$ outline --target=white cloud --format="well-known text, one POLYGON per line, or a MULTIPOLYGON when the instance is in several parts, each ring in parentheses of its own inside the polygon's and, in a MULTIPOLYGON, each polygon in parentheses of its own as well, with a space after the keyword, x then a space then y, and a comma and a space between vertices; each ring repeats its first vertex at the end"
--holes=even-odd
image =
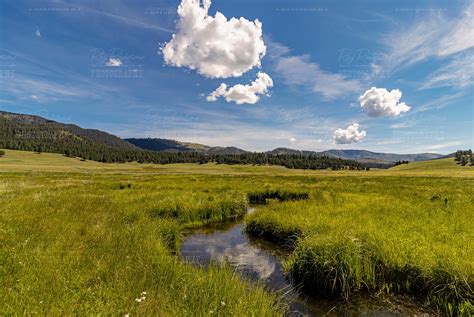
POLYGON ((310 61, 308 55, 303 55, 301 56, 280 56, 277 60, 275 69, 288 85, 293 86, 305 86, 313 92, 320 94, 327 100, 352 93, 357 93, 362 90, 358 81, 345 79, 343 76, 325 71, 320 68, 319 64, 310 61))
POLYGON ((291 143, 295 143, 296 142, 296 138, 292 137, 290 138, 289 139, 290 144, 291 143))
POLYGON ((403 129, 411 127, 412 126, 408 123, 404 122, 402 123, 395 123, 390 125, 390 128, 395 129, 403 129))
POLYGON ((38 37, 41 37, 41 33, 38 27, 36 27, 35 35, 38 37))
POLYGON ((441 109, 446 107, 456 102, 461 98, 463 98, 467 95, 471 93, 470 91, 462 91, 455 93, 456 94, 451 93, 434 98, 424 103, 419 105, 414 111, 415 113, 418 112, 423 112, 428 111, 434 109, 441 109))
POLYGON ((202 75, 212 78, 219 78, 238 77, 254 67, 260 67, 262 58, 267 51, 262 36, 262 24, 258 20, 250 21, 242 17, 238 19, 234 18, 227 19, 222 13, 218 12, 213 16, 207 15, 212 0, 204 0, 202 7, 200 0, 183 0, 178 8, 179 21, 178 28, 178 33, 174 34, 172 38, 162 49, 165 63, 171 65, 179 67, 188 67, 196 70, 202 75))
POLYGON ((410 107, 403 102, 399 102, 402 95, 401 91, 397 89, 391 90, 390 92, 384 88, 379 88, 373 87, 363 93, 359 98, 360 105, 363 111, 365 111, 368 115, 372 117, 391 116, 397 116, 401 114, 410 110, 410 107))
POLYGON ((443 149, 453 147, 459 146, 463 143, 456 141, 454 142, 449 142, 437 144, 429 145, 430 146, 425 146, 424 149, 428 151, 435 150, 443 149))
POLYGON ((452 87, 462 88, 460 89, 474 85, 474 51, 465 53, 463 53, 453 58, 451 62, 432 73, 421 87, 421 89, 425 89, 454 86, 452 87))
POLYGON ((356 143, 361 141, 365 138, 366 134, 366 131, 359 131, 359 126, 358 122, 348 126, 346 130, 339 128, 333 132, 333 138, 336 144, 347 144, 356 143))
POLYGON ((398 70, 433 57, 441 58, 445 58, 465 51, 474 48, 474 1, 470 1, 469 4, 457 18, 450 18, 438 13, 434 13, 423 19, 417 19, 417 22, 408 26, 397 25, 395 31, 383 37, 383 44, 389 49, 383 58, 382 62, 384 68, 390 68, 394 70, 398 70))
POLYGON ((244 85, 238 84, 227 89, 227 85, 223 83, 214 91, 205 98, 209 101, 216 101, 220 96, 224 97, 227 102, 234 102, 238 104, 242 104, 246 103, 250 104, 254 104, 260 99, 259 95, 263 94, 267 94, 269 88, 273 86, 273 82, 271 78, 268 74, 262 72, 258 72, 256 80, 249 85, 244 85))
POLYGON ((14 96, 19 100, 27 100, 44 101, 42 102, 50 101, 67 100, 82 97, 89 98, 98 96, 94 92, 94 90, 89 87, 83 87, 80 85, 65 85, 54 82, 41 80, 29 79, 18 77, 14 77, 7 81, 2 82, 2 87, 3 91, 14 96))
POLYGON ((439 43, 437 51, 437 55, 441 56, 445 56, 453 54, 464 50, 469 48, 474 47, 474 1, 471 1, 469 5, 463 12, 458 19, 447 25, 447 32, 446 34, 439 43))
POLYGON ((105 65, 109 67, 120 67, 122 65, 122 61, 118 58, 110 58, 106 63, 105 65))

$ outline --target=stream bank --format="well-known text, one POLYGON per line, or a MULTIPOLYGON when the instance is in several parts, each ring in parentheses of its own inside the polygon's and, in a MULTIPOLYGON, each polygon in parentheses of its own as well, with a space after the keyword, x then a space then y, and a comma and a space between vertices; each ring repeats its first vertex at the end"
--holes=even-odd
MULTIPOLYGON (((304 295, 286 277, 283 271, 281 263, 290 255, 290 251, 273 243, 250 236, 245 231, 245 224, 243 219, 211 224, 204 227, 188 230, 181 246, 180 253, 183 261, 200 266, 206 267, 213 262, 228 264, 244 277, 256 282, 261 282, 271 291, 281 292, 289 305, 288 316, 388 316, 412 316, 422 314, 413 303, 408 304, 401 298, 388 300, 363 296, 351 298, 349 301, 315 298, 304 295)), ((254 212, 255 208, 249 208, 249 212, 254 212)))

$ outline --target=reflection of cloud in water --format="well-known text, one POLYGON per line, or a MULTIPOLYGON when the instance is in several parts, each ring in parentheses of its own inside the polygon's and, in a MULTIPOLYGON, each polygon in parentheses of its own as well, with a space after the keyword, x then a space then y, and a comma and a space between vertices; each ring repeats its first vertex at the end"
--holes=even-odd
POLYGON ((247 243, 243 243, 227 249, 223 252, 225 257, 231 264, 239 269, 248 270, 257 273, 260 279, 268 279, 272 275, 275 270, 276 265, 275 260, 271 258, 267 255, 262 253, 256 248, 251 246, 247 243))
POLYGON ((190 237, 185 241, 181 249, 182 256, 189 258, 199 258, 199 262, 209 262, 213 260, 220 262, 226 261, 240 271, 242 271, 254 274, 261 279, 267 279, 276 271, 277 260, 274 256, 249 244, 247 237, 243 234, 241 225, 237 225, 228 231, 219 231, 208 234, 197 234, 190 237))
POLYGON ((223 229, 207 229, 199 230, 194 234, 185 238, 181 247, 181 254, 186 261, 205 266, 212 261, 226 262, 233 266, 236 270, 252 279, 262 279, 269 288, 282 291, 290 304, 290 311, 289 316, 303 316, 307 315, 322 316, 332 311, 331 315, 354 316, 410 316, 414 315, 410 310, 402 307, 402 313, 398 312, 401 306, 392 312, 390 306, 384 302, 375 302, 370 298, 366 304, 363 299, 347 304, 337 301, 315 300, 308 301, 304 298, 300 298, 293 290, 293 286, 285 278, 277 257, 270 252, 263 249, 261 245, 253 245, 242 231, 242 223, 231 226, 226 225, 223 229), (371 307, 372 303, 377 305, 371 307))

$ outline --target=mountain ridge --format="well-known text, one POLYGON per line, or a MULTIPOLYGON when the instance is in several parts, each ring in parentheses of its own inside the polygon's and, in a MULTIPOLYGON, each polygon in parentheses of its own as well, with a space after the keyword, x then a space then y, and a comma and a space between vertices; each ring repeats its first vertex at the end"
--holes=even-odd
MULTIPOLYGON (((105 151, 109 148, 122 149, 131 151, 144 150, 157 152, 196 153, 208 155, 236 155, 250 153, 257 153, 230 146, 210 146, 196 143, 184 142, 174 140, 157 138, 122 138, 101 130, 95 129, 82 128, 74 124, 58 122, 35 115, 14 113, 0 110, 0 122, 5 129, 16 130, 17 134, 9 134, 19 138, 23 134, 33 133, 29 127, 34 126, 40 128, 40 132, 34 131, 37 135, 33 136, 44 142, 54 142, 58 140, 63 141, 67 139, 79 138, 85 144, 103 147, 100 151, 105 151), (45 139, 46 131, 51 134, 54 129, 54 136, 49 135, 49 139, 45 139)), ((260 153, 275 155, 329 156, 330 157, 363 162, 370 162, 393 163, 399 161, 420 161, 440 158, 446 155, 431 153, 402 154, 373 152, 366 150, 353 150, 331 149, 322 151, 297 150, 284 147, 279 147, 272 150, 260 153)), ((23 142, 31 141, 27 137, 23 142)))
MULTIPOLYGON (((279 147, 262 153, 277 155, 317 155, 321 156, 325 155, 337 158, 345 159, 349 159, 361 161, 378 161, 389 162, 406 161, 413 162, 440 158, 445 155, 434 153, 426 153, 404 154, 388 153, 374 152, 366 150, 356 150, 350 149, 346 150, 332 149, 321 151, 300 150, 283 147, 279 147)), ((152 138, 132 138, 125 140, 141 148, 149 150, 154 150, 159 147, 161 151, 168 151, 175 150, 179 147, 183 151, 187 152, 192 151, 211 154, 243 154, 252 152, 235 147, 213 147, 194 143, 189 143, 166 139, 152 138), (142 141, 145 140, 153 146, 143 146, 142 141), (200 147, 196 149, 187 146, 187 144, 191 144, 195 147, 200 147), (171 143, 173 145, 167 149, 166 145, 171 143)))

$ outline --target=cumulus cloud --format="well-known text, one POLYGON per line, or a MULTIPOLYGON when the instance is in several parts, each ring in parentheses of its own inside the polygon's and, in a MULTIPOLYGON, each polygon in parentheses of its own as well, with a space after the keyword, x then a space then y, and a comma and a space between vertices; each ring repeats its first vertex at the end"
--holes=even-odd
POLYGON ((106 63, 105 65, 111 67, 120 67, 122 65, 122 61, 118 58, 110 58, 106 63))
POLYGON ((41 33, 38 27, 36 27, 36 29, 35 33, 37 37, 41 37, 41 33))
POLYGON ((366 134, 366 131, 359 131, 359 126, 358 122, 348 126, 346 130, 339 128, 333 132, 333 138, 336 144, 347 144, 356 143, 361 141, 365 138, 366 134))
POLYGON ((399 102, 402 96, 402 92, 398 89, 394 89, 389 92, 386 88, 379 88, 373 87, 365 92, 359 98, 360 105, 363 111, 365 111, 369 116, 373 117, 390 116, 394 117, 399 115, 410 110, 410 107, 403 102, 399 102))
POLYGON ((218 12, 213 16, 207 15, 212 0, 204 0, 202 6, 200 0, 183 0, 178 8, 179 21, 178 26, 178 31, 162 49, 165 63, 171 65, 179 67, 188 67, 207 77, 216 78, 238 77, 254 67, 260 67, 262 58, 267 51, 262 36, 262 24, 258 20, 250 21, 242 17, 238 19, 234 18, 227 19, 222 13, 218 12))
POLYGON ((256 80, 249 85, 238 84, 229 88, 227 86, 224 82, 217 89, 207 96, 207 101, 216 101, 220 97, 224 97, 227 102, 234 102, 238 104, 254 104, 260 99, 259 95, 263 94, 267 94, 269 88, 273 86, 273 82, 271 78, 268 74, 262 72, 258 72, 256 80))

